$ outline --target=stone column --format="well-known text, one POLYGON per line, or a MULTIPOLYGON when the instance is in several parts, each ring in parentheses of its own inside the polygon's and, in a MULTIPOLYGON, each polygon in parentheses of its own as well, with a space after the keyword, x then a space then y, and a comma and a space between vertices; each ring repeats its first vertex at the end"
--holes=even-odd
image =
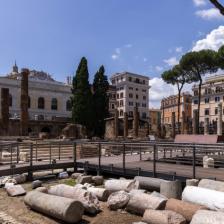
POLYGON ((186 112, 182 111, 182 115, 181 126, 181 134, 185 134, 186 132, 186 118, 185 113, 186 112))
POLYGON ((217 128, 217 135, 221 136, 222 134, 222 103, 219 103, 218 106, 218 113, 217 128))
POLYGON ((117 138, 118 136, 118 111, 116 108, 115 112, 114 121, 114 137, 117 138))
POLYGON ((171 122, 172 128, 172 137, 175 138, 175 133, 176 135, 175 130, 175 112, 172 112, 172 118, 171 122))
POLYGON ((209 118, 205 118, 204 123, 204 135, 209 135, 209 118))
POLYGON ((196 108, 193 112, 193 122, 192 120, 193 124, 192 122, 193 130, 193 134, 198 134, 198 124, 197 120, 198 122, 197 116, 198 118, 198 111, 196 108))
POLYGON ((9 89, 7 88, 2 88, 1 91, 1 114, 2 126, 4 135, 8 135, 9 121, 9 89))
POLYGON ((28 133, 28 122, 29 118, 28 111, 28 80, 29 70, 27 69, 22 69, 21 72, 22 77, 21 82, 21 108, 20 125, 20 132, 22 136, 26 136, 28 133))
POLYGON ((134 137, 137 138, 138 137, 139 123, 139 116, 138 109, 136 106, 134 109, 134 114, 133 125, 133 129, 134 137))
POLYGON ((128 134, 128 116, 127 112, 124 112, 124 138, 127 138, 128 134))

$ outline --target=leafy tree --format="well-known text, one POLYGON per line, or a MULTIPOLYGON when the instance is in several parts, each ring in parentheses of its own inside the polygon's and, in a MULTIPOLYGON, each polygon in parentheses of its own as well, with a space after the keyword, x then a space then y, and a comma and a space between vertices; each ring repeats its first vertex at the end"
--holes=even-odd
POLYGON ((76 74, 73 78, 72 97, 72 118, 74 123, 80 124, 86 126, 88 131, 91 127, 91 123, 92 117, 91 109, 92 95, 90 85, 88 80, 89 76, 87 62, 87 58, 83 57, 80 62, 76 72, 76 74))
POLYGON ((183 55, 180 61, 180 65, 187 73, 191 81, 197 82, 199 81, 198 105, 198 115, 199 113, 198 120, 198 134, 199 132, 199 126, 200 112, 201 94, 202 78, 204 75, 213 73, 217 71, 218 69, 217 54, 218 53, 212 50, 200 50, 202 51, 194 52, 190 52, 183 55))
POLYGON ((106 74, 105 76, 105 71, 104 66, 101 66, 95 75, 93 85, 93 102, 94 122, 94 133, 96 136, 103 137, 105 130, 105 123, 104 119, 108 116, 109 112, 108 103, 109 99, 107 93, 109 86, 108 80, 106 74))
POLYGON ((220 47, 218 51, 218 61, 220 68, 224 69, 224 45, 220 47))
POLYGON ((180 125, 179 127, 180 119, 180 106, 181 92, 183 88, 183 87, 186 83, 190 83, 192 81, 185 70, 182 69, 180 65, 176 65, 171 69, 167 71, 163 72, 162 77, 162 78, 166 83, 174 85, 177 85, 178 91, 178 120, 177 118, 178 124, 178 133, 180 133, 180 125))

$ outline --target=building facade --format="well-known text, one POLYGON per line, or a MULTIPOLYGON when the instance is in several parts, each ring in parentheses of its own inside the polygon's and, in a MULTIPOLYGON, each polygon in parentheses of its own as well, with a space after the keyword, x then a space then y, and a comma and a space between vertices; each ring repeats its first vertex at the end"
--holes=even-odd
MULTIPOLYGON (((178 122, 178 95, 172 95, 170 96, 162 99, 161 104, 161 109, 162 113, 161 117, 163 125, 164 124, 170 124, 171 126, 172 120, 172 113, 175 112, 175 122, 178 122)), ((188 120, 190 120, 192 116, 192 96, 190 93, 186 92, 185 92, 181 94, 180 105, 179 110, 180 108, 180 123, 182 120, 182 112, 185 112, 185 118, 188 120)))
POLYGON ((119 113, 119 118, 123 118, 125 112, 127 112, 128 116, 133 117, 134 112, 134 108, 137 107, 139 112, 140 118, 140 119, 144 119, 146 120, 148 119, 148 115, 149 89, 149 77, 136 74, 128 72, 125 72, 121 73, 117 73, 111 76, 111 81, 112 85, 116 87, 116 107, 119 113))
MULTIPOLYGON (((70 100, 71 94, 71 85, 55 81, 49 74, 32 70, 29 76, 29 99, 28 104, 29 120, 53 120, 63 118, 71 118, 71 113, 72 105, 70 100)), ((10 119, 16 118, 20 118, 20 110, 21 80, 21 74, 19 73, 17 65, 15 64, 11 73, 5 76, 0 76, 0 88, 9 88, 10 99, 9 106, 10 119)))
MULTIPOLYGON (((224 102, 224 75, 216 75, 214 76, 208 77, 202 85, 201 92, 200 114, 200 122, 204 122, 205 118, 209 118, 209 121, 212 122, 217 121, 218 117, 218 104, 224 102)), ((192 111, 198 109, 198 97, 199 93, 198 89, 198 85, 194 85, 192 88, 193 93, 192 102, 192 111)))

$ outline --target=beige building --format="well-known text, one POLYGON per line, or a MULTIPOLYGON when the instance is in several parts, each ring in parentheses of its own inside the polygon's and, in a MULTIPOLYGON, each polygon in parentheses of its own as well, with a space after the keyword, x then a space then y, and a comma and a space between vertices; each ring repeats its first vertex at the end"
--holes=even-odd
MULTIPOLYGON (((216 121, 218 118, 218 105, 221 101, 222 104, 224 101, 224 75, 216 75, 214 76, 208 77, 202 85, 201 94, 200 115, 200 122, 204 122, 205 118, 209 118, 209 122, 216 121)), ((193 93, 192 102, 192 111, 199 108, 198 107, 198 85, 194 85, 192 88, 193 93)))
POLYGON ((141 119, 148 119, 148 112, 149 104, 148 106, 149 98, 149 77, 136 74, 128 72, 124 72, 122 73, 117 73, 113 75, 112 74, 111 81, 112 85, 117 87, 116 88, 116 106, 119 112, 119 117, 123 117, 124 116, 124 112, 127 112, 130 117, 132 117, 134 112, 134 107, 138 107, 139 114, 141 119))
MULTIPOLYGON (((33 70, 34 71, 30 71, 29 80, 29 116, 31 120, 52 120, 71 117, 71 112, 72 106, 70 101, 71 93, 71 85, 55 81, 50 75, 46 73, 33 70)), ((10 98, 9 107, 10 119, 16 118, 20 118, 20 94, 21 90, 20 86, 21 84, 21 76, 19 72, 16 64, 15 64, 11 73, 5 76, 0 76, 0 88, 9 88, 10 98)))
MULTIPOLYGON (((170 96, 162 99, 161 104, 162 116, 161 114, 162 123, 165 124, 171 124, 172 122, 172 113, 175 112, 175 120, 177 123, 178 119, 178 95, 172 95, 170 96)), ((185 112, 185 116, 187 120, 191 119, 192 115, 192 111, 191 107, 192 101, 192 96, 191 94, 187 92, 183 92, 181 95, 180 104, 180 123, 182 120, 182 112, 185 112)))

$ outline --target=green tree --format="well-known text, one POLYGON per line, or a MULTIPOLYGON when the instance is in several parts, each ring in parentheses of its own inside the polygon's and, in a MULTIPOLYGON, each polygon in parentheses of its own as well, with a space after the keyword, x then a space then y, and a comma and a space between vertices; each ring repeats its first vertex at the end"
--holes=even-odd
POLYGON ((90 85, 88 80, 89 78, 88 68, 87 63, 87 58, 83 57, 80 62, 76 72, 76 74, 73 78, 72 97, 72 118, 74 123, 80 124, 86 126, 87 130, 89 131, 91 127, 91 123, 92 117, 91 109, 92 103, 91 105, 92 99, 92 95, 90 85))
POLYGON ((218 51, 218 63, 220 67, 220 68, 224 69, 224 45, 220 47, 218 51))
POLYGON ((190 83, 192 81, 189 77, 186 71, 182 69, 180 65, 176 65, 171 69, 167 71, 163 72, 163 73, 161 76, 164 81, 169 84, 176 85, 177 85, 178 93, 178 119, 177 117, 178 125, 178 133, 180 133, 180 124, 179 126, 180 120, 180 106, 181 92, 183 88, 183 87, 186 83, 190 83))
POLYGON ((199 124, 200 114, 201 94, 202 78, 204 75, 213 73, 217 71, 218 69, 217 54, 218 53, 212 50, 200 50, 202 51, 194 52, 190 52, 183 55, 180 61, 180 66, 187 72, 189 77, 190 77, 191 81, 198 82, 199 82, 198 103, 198 121, 197 119, 198 124, 198 128, 197 132, 199 133, 199 124))
POLYGON ((94 76, 93 89, 93 102, 94 122, 94 133, 96 136, 103 137, 105 130, 105 118, 108 116, 109 112, 109 99, 107 93, 109 86, 108 80, 106 74, 105 76, 105 71, 104 66, 101 66, 94 76))

